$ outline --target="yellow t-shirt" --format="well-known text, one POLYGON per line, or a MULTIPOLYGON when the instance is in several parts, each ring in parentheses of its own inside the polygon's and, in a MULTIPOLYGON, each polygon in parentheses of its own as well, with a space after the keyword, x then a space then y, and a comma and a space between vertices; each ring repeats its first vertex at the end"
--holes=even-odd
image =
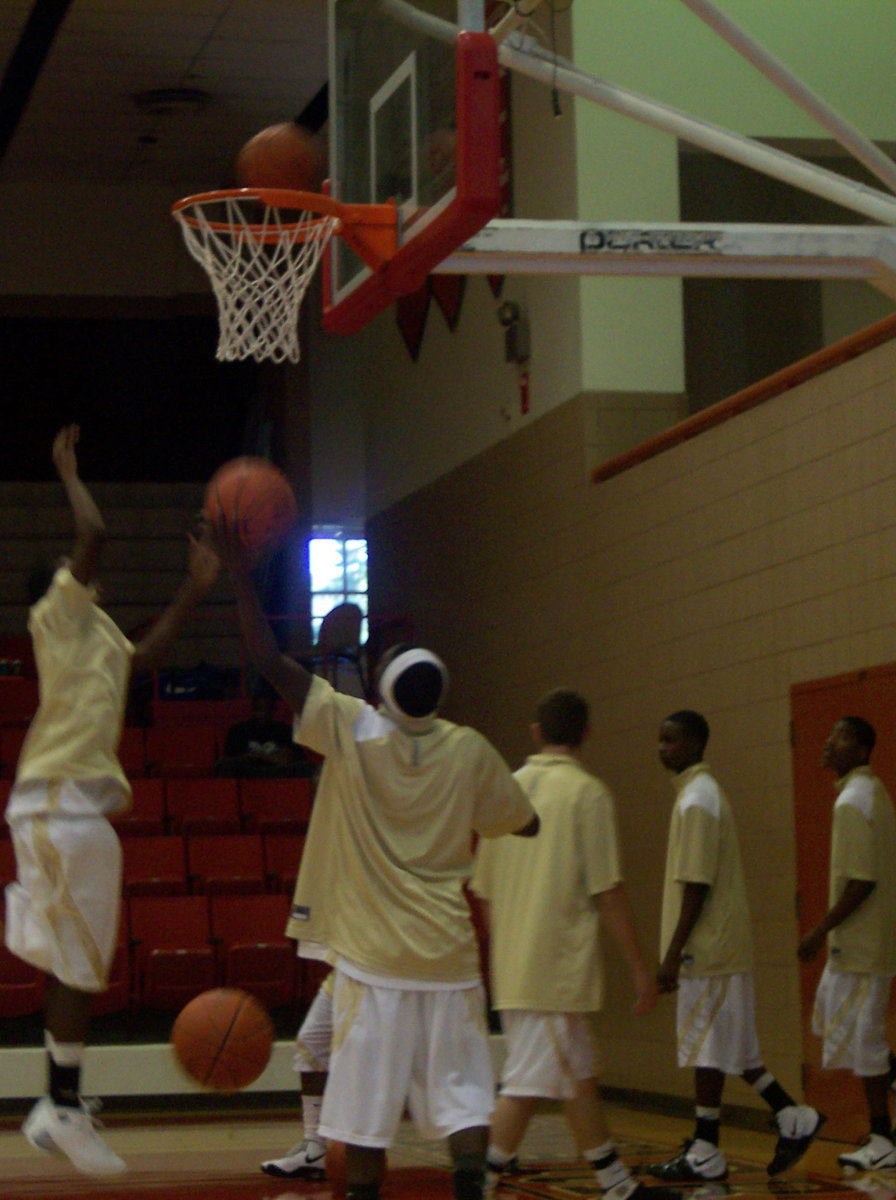
POLYGON ((491 983, 495 1008, 564 1012, 595 1012, 602 1003, 603 977, 599 938, 599 917, 594 898, 622 881, 613 799, 605 785, 567 755, 536 754, 514 775, 532 802, 541 822, 537 837, 529 839, 505 837, 478 844, 471 888, 490 903, 491 983))
POLYGON ((130 796, 130 788, 117 756, 134 647, 112 620, 95 602, 93 590, 81 584, 66 566, 58 570, 47 592, 31 609, 29 621, 39 680, 40 702, 22 747, 16 774, 16 787, 35 781, 79 780, 106 781, 118 786, 104 791, 106 796, 118 791, 121 807, 130 796))
POLYGON ((892 801, 880 780, 866 766, 855 769, 836 783, 839 794, 834 806, 829 887, 829 906, 833 906, 840 897, 849 879, 874 881, 876 886, 867 899, 829 935, 829 954, 834 968, 857 973, 888 976, 896 975, 896 815, 892 801))
POLYGON ((462 888, 472 868, 472 833, 493 837, 522 828, 533 818, 534 810, 498 753, 474 730, 437 719, 429 732, 411 737, 388 717, 356 698, 337 693, 323 679, 315 677, 295 730, 295 740, 326 757, 317 790, 288 929, 289 936, 325 945, 330 952, 366 970, 395 979, 455 983, 479 978, 478 952, 469 907, 462 888))
POLYGON ((728 801, 705 763, 698 763, 674 777, 673 784, 677 794, 671 817, 662 907, 661 960, 665 956, 680 915, 685 883, 709 884, 709 890, 699 917, 685 946, 681 975, 699 977, 738 973, 751 970, 753 964, 752 941, 748 904, 736 829, 728 801))

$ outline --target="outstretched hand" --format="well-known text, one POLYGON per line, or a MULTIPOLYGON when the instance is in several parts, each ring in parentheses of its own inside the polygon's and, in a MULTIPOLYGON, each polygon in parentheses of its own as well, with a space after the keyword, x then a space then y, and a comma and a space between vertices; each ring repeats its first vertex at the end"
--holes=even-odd
POLYGON ((214 584, 220 571, 221 560, 213 545, 210 529, 206 525, 198 538, 193 533, 188 533, 189 550, 188 555, 188 572, 193 585, 203 592, 209 591, 214 584))
POLYGON ((238 529, 224 518, 219 517, 215 519, 206 518, 206 526, 211 546, 232 577, 243 577, 251 574, 256 554, 245 546, 238 529))
POLYGON ((62 427, 55 436, 52 451, 52 458, 58 473, 63 480, 77 476, 78 464, 75 450, 80 434, 80 427, 76 424, 62 427))

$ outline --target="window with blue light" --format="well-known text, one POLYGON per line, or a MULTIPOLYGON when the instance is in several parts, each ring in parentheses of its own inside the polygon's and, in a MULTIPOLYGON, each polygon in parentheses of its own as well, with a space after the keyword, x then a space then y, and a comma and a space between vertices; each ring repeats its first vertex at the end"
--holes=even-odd
POLYGON ((312 636, 316 643, 322 618, 337 605, 346 602, 357 604, 365 616, 361 637, 362 643, 367 637, 367 541, 355 532, 332 526, 316 526, 309 542, 309 566, 311 585, 311 608, 312 636))

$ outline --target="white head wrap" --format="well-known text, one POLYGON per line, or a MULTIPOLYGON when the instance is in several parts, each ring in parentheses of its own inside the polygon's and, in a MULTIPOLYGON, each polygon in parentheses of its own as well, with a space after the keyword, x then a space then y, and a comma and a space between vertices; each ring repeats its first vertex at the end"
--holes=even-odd
POLYGON ((423 648, 412 648, 395 656, 385 669, 379 681, 379 691, 384 707, 392 719, 404 729, 413 733, 424 732, 432 726, 439 706, 448 686, 448 672, 444 663, 432 652, 423 648), (419 716, 410 716, 402 710, 394 694, 395 685, 401 676, 410 668, 421 663, 427 663, 435 667, 441 675, 442 681, 441 689, 435 705, 430 713, 419 716))

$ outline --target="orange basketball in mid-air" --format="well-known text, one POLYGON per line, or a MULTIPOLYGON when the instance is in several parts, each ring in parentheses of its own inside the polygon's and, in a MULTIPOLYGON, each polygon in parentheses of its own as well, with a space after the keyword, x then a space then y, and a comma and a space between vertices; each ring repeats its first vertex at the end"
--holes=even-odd
POLYGON ((253 136, 239 151, 235 163, 236 181, 239 187, 278 188, 316 192, 320 191, 324 173, 324 157, 320 144, 312 134, 292 121, 269 126, 253 136))
POLYGON ((205 516, 214 523, 222 519, 229 528, 237 531, 244 546, 251 551, 274 545, 282 538, 297 520, 297 508, 292 488, 283 474, 267 460, 250 455, 228 461, 215 472, 207 486, 204 505, 205 516))
POLYGON ((246 1087, 261 1075, 269 1061, 274 1039, 273 1025, 265 1009, 254 997, 238 989, 221 988, 204 992, 188 1003, 176 1018, 171 1031, 171 1042, 178 1062, 189 1076, 205 1087, 222 1092, 232 1092, 246 1087))

